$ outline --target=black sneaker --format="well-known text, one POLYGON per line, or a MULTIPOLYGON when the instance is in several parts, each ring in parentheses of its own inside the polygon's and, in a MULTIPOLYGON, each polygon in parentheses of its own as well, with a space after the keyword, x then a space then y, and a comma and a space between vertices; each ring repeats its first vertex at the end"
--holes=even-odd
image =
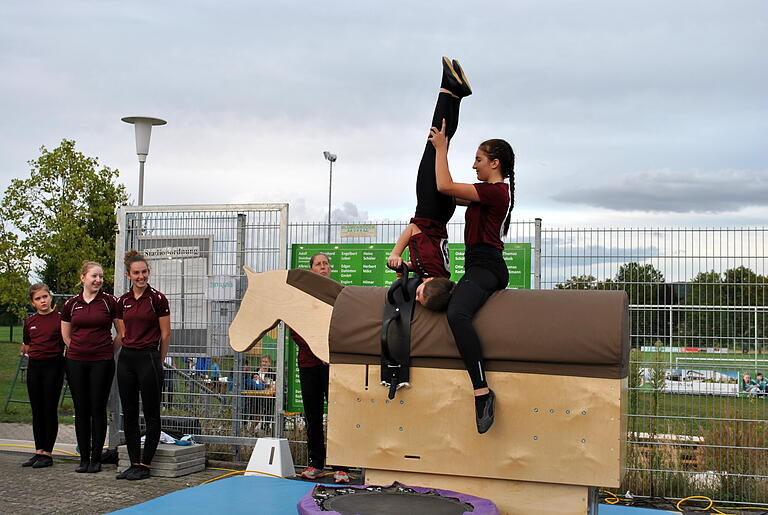
POLYGON ((494 411, 495 395, 493 391, 489 389, 489 394, 482 411, 482 415, 476 415, 476 421, 478 433, 483 434, 489 430, 494 421, 494 411))
POLYGON ((28 460, 21 464, 22 467, 32 467, 42 455, 38 454, 34 454, 33 456, 28 459, 28 460))
POLYGON ((90 473, 96 473, 101 472, 102 469, 101 464, 99 461, 90 461, 87 468, 87 472, 90 473))
POLYGON ((80 473, 84 473, 88 472, 89 462, 90 461, 85 460, 81 460, 79 465, 75 470, 75 472, 80 473))
POLYGON ((125 479, 127 479, 129 474, 133 472, 138 466, 136 465, 132 465, 126 469, 122 472, 116 475, 116 479, 120 480, 125 479))
POLYGON ((40 455, 38 459, 31 467, 36 469, 39 468, 49 467, 53 465, 53 460, 51 456, 44 455, 40 455))
POLYGON ((126 475, 126 479, 131 480, 129 481, 141 480, 150 478, 150 471, 148 467, 142 465, 138 465, 131 473, 126 475))

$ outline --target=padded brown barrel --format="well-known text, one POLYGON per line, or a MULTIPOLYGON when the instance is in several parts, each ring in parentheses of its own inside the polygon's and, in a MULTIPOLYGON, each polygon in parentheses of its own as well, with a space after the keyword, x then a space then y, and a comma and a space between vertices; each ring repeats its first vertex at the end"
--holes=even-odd
MULTIPOLYGON (((624 291, 508 290, 503 290, 492 295, 474 319, 474 325, 483 344, 483 351, 489 370, 506 370, 518 372, 549 373, 590 377, 622 378, 627 376, 629 351, 629 330, 628 299, 624 291)), ((347 286, 337 295, 329 332, 331 362, 360 363, 378 363, 384 299, 388 288, 347 286)), ((417 304, 411 326, 411 354, 414 366, 425 366, 455 368, 461 363, 445 314, 432 312, 417 304)))

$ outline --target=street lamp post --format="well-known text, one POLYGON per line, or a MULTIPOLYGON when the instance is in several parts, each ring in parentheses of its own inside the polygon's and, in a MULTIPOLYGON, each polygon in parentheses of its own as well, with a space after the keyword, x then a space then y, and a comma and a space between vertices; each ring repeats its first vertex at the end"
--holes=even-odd
POLYGON ((136 150, 139 160, 139 180, 138 203, 139 207, 143 205, 144 176, 144 166, 148 153, 152 126, 157 125, 165 125, 167 122, 161 119, 149 117, 124 117, 121 121, 135 125, 136 150))
POLYGON ((332 181, 332 174, 333 164, 337 159, 337 155, 329 153, 327 150, 322 153, 327 161, 328 159, 330 168, 329 171, 329 186, 328 209, 328 217, 327 238, 327 242, 330 243, 331 239, 331 203, 332 181))

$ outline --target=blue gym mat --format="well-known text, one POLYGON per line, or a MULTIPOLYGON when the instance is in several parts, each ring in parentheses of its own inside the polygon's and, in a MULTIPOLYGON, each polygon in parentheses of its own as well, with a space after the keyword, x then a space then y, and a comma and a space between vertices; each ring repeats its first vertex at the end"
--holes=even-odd
POLYGON ((131 507, 113 512, 119 514, 137 514, 170 513, 211 515, 213 512, 227 515, 252 514, 256 513, 275 515, 297 515, 296 503, 314 487, 314 483, 260 476, 224 478, 208 484, 177 491, 131 507))
MULTIPOLYGON (((160 514, 177 513, 186 515, 219 513, 229 515, 250 514, 297 515, 296 503, 314 487, 314 483, 260 476, 248 476, 223 479, 204 485, 185 489, 124 509, 112 513, 122 514, 160 514)), ((660 515, 665 511, 600 504, 599 515, 660 515)))

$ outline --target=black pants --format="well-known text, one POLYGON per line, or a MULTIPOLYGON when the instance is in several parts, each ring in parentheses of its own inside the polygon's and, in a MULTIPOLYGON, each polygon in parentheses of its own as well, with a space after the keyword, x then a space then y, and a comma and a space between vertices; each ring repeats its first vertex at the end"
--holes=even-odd
POLYGON ((117 379, 123 414, 123 426, 127 448, 131 464, 142 463, 150 466, 158 445, 161 429, 160 407, 164 377, 159 350, 137 350, 123 347, 120 353, 117 366, 117 379), (139 401, 140 395, 146 426, 146 437, 142 453, 140 442, 139 401))
POLYGON ((56 440, 58 429, 58 404, 64 380, 64 357, 59 357, 48 359, 29 359, 27 375, 27 388, 32 410, 33 424, 33 432, 35 443, 35 449, 47 452, 52 452, 56 440))
POLYGON ((481 343, 473 325, 473 318, 493 292, 506 288, 508 281, 508 272, 500 250, 489 247, 467 248, 466 255, 467 268, 465 274, 457 284, 447 310, 447 316, 458 350, 464 361, 474 389, 487 388, 484 362, 481 343))
MULTIPOLYGON (((324 402, 328 399, 329 369, 328 364, 310 367, 299 367, 299 371, 307 433, 308 456, 309 466, 319 469, 323 469, 325 465, 326 450, 323 427, 324 402)), ((347 467, 332 467, 336 470, 347 471, 347 467)))
MULTIPOLYGON (((453 215, 455 208, 455 201, 453 197, 442 194, 437 189, 435 173, 435 149, 431 142, 427 141, 418 170, 416 186, 417 202, 415 217, 435 220, 446 224, 453 215)), ((442 119, 446 120, 446 136, 449 140, 455 134, 458 124, 459 116, 460 100, 447 93, 439 93, 431 125, 441 129, 442 119)))
POLYGON ((81 461, 100 461, 108 425, 106 409, 115 370, 115 363, 113 359, 94 361, 82 361, 66 358, 65 363, 66 374, 75 407, 75 426, 77 439, 81 457, 81 461))

